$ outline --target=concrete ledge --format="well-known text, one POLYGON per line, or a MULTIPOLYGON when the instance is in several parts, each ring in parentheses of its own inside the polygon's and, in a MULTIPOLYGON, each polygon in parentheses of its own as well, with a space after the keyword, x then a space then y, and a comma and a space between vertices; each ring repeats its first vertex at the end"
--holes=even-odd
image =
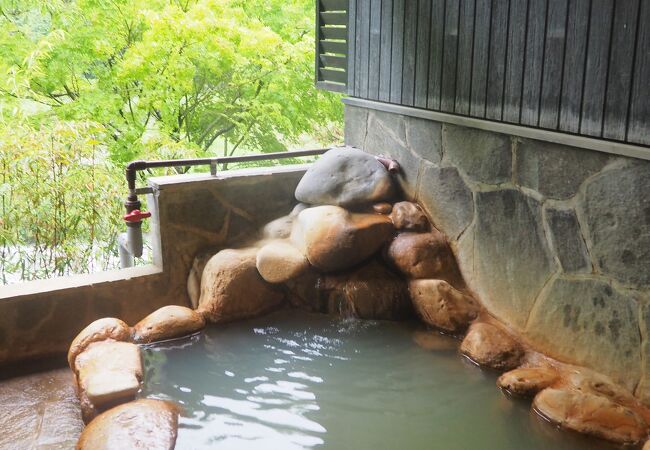
POLYGON ((342 99, 342 102, 347 105, 366 108, 446 123, 517 136, 603 152, 611 154, 650 160, 650 148, 611 141, 552 131, 506 123, 468 117, 410 107, 350 97, 342 99))

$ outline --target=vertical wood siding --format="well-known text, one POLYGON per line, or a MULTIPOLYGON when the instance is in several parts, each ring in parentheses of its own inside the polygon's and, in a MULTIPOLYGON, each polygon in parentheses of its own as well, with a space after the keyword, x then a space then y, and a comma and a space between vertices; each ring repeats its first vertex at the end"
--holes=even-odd
POLYGON ((348 14, 347 92, 351 96, 444 112, 642 145, 650 145, 650 0, 348 0, 348 14))

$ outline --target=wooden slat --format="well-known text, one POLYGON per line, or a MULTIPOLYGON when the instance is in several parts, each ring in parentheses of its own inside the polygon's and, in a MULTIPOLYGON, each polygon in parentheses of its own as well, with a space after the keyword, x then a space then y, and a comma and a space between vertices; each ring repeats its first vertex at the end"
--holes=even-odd
POLYGON ((347 88, 345 84, 329 82, 330 81, 319 81, 315 84, 317 88, 326 90, 334 92, 345 93, 347 92, 347 88))
POLYGON ((370 2, 367 0, 357 2, 357 28, 361 34, 361 38, 358 42, 357 53, 357 59, 358 65, 356 70, 357 84, 355 88, 357 95, 363 98, 368 98, 369 66, 369 56, 370 38, 369 34, 370 22, 370 2))
POLYGON ((322 67, 334 68, 343 69, 347 69, 347 59, 345 56, 323 55, 319 55, 322 67))
POLYGON ((592 0, 592 8, 585 75, 580 132, 593 136, 601 136, 608 67, 610 35, 613 17, 613 4, 615 0, 592 0))
POLYGON ((537 1, 535 0, 513 0, 510 5, 508 35, 508 51, 505 72, 503 107, 503 113, 502 120, 507 122, 518 123, 520 115, 523 78, 525 55, 525 37, 527 30, 527 16, 529 1, 537 1))
POLYGON ((475 4, 475 0, 461 0, 458 54, 457 80, 455 104, 455 112, 459 114, 469 114, 471 84, 472 78, 472 65, 474 37, 475 4))
POLYGON ((457 63, 457 52, 459 24, 459 4, 457 0, 446 0, 445 23, 445 28, 443 50, 443 65, 442 80, 441 103, 440 110, 447 112, 454 112, 457 63))
POLYGON ((320 15, 321 25, 347 25, 347 21, 348 21, 346 12, 321 12, 320 15))
POLYGON ((320 43, 321 48, 321 52, 328 53, 345 55, 347 52, 347 43, 343 42, 331 41, 326 41, 322 40, 320 43))
POLYGON ((430 109, 439 110, 441 97, 443 61, 444 27, 445 21, 445 0, 432 0, 431 30, 430 37, 429 77, 428 83, 427 106, 430 109))
POLYGON ((404 22, 405 26, 404 33, 404 41, 402 77, 402 95, 401 104, 409 106, 414 106, 416 49, 418 2, 417 0, 407 0, 405 3, 404 22))
POLYGON ((559 130, 577 133, 579 129, 585 65, 590 7, 590 0, 572 0, 569 5, 565 54, 565 67, 561 89, 561 96, 559 130))
POLYGON ((491 23, 491 0, 477 0, 475 8, 475 25, 473 51, 472 74, 472 79, 470 105, 470 114, 476 117, 484 117, 486 108, 487 81, 491 23))
POLYGON ((531 0, 529 4, 528 15, 528 27, 526 39, 526 49, 521 112, 521 116, 520 123, 527 125, 538 126, 541 86, 541 77, 543 70, 545 26, 546 22, 547 0, 531 0))
POLYGON ((381 25, 380 38, 381 36, 380 47, 380 70, 379 91, 378 96, 380 101, 390 101, 391 67, 392 37, 392 19, 393 9, 392 0, 382 0, 381 25))
POLYGON ((348 36, 347 40, 348 46, 348 51, 347 55, 348 64, 347 73, 348 71, 347 90, 348 95, 355 95, 356 73, 356 52, 357 40, 359 33, 356 32, 356 13, 357 5, 356 7, 357 0, 349 0, 348 15, 348 36))
POLYGON ((334 69, 321 68, 319 71, 321 76, 321 80, 326 81, 335 82, 345 84, 347 81, 347 75, 345 71, 333 70, 334 69))
POLYGON ((543 128, 557 129, 559 117, 560 89, 564 64, 564 48, 566 33, 566 22, 568 1, 564 0, 549 0, 545 48, 544 68, 542 76, 541 103, 539 121, 539 126, 543 128))
POLYGON ((486 102, 487 102, 486 117, 490 119, 501 120, 502 115, 503 89, 504 89, 507 46, 509 0, 494 0, 492 6, 492 23, 491 28, 488 79, 486 102))
POLYGON ((630 5, 626 7, 615 1, 615 13, 609 65, 607 92, 605 102, 605 111, 603 131, 603 137, 624 141, 626 133, 628 101, 630 97, 633 64, 635 53, 635 41, 639 11, 639 0, 628 0, 630 5))
POLYGON ((413 1, 411 0, 393 0, 392 44, 391 55, 391 72, 390 101, 394 103, 400 103, 402 94, 402 76, 403 52, 404 30, 404 7, 405 1, 413 1))
POLYGON ((429 59, 429 47, 431 27, 431 2, 427 0, 419 0, 418 9, 416 48, 415 86, 414 106, 422 108, 426 108, 427 98, 429 59))
POLYGON ((346 11, 348 7, 348 0, 320 0, 321 11, 346 11))
POLYGON ((340 40, 346 40, 348 35, 347 27, 335 26, 337 27, 331 26, 320 26, 320 35, 321 39, 340 40))
POLYGON ((369 57, 368 99, 374 100, 378 100, 379 93, 380 63, 380 38, 381 16, 381 0, 370 0, 370 32, 369 57))
POLYGON ((650 74, 650 0, 642 0, 641 10, 639 16, 637 36, 636 57, 635 69, 633 75, 633 87, 631 97, 628 131, 627 139, 633 143, 637 143, 646 145, 650 145, 650 90, 649 86, 650 74))

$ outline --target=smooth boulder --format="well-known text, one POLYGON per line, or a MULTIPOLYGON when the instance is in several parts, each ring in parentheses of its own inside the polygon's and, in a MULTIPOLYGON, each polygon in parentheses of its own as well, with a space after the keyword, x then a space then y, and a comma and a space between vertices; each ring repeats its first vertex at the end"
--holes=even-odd
POLYGON ((181 337, 194 333, 202 329, 205 325, 205 320, 200 314, 189 308, 176 305, 169 305, 158 309, 144 318, 133 327, 132 336, 134 342, 139 343, 148 343, 181 337))
POLYGON ((639 443, 648 437, 648 427, 644 420, 636 411, 616 403, 605 397, 570 389, 546 388, 535 397, 533 404, 534 410, 549 421, 562 427, 582 433, 588 434, 619 443, 639 443))
POLYGON ((410 280, 409 285, 409 291, 414 308, 419 317, 426 323, 449 333, 458 333, 464 331, 477 316, 480 310, 479 304, 470 296, 465 294, 454 288, 447 281, 434 279, 425 279, 421 280, 410 280))
POLYGON ((192 308, 196 308, 199 302, 201 286, 201 279, 205 266, 209 260, 215 253, 213 252, 201 252, 195 257, 188 277, 187 288, 188 294, 192 308))
POLYGON ((392 234, 393 226, 388 216, 376 214, 349 213, 346 209, 336 206, 320 206, 303 210, 298 216, 291 235, 291 241, 307 258, 314 267, 326 272, 344 270, 352 267, 367 259, 379 250, 392 234))
POLYGON ((385 253, 387 261, 408 278, 417 279, 442 279, 459 288, 463 286, 462 279, 452 251, 444 235, 435 229, 428 233, 403 232, 398 234, 388 246, 385 253))
POLYGON ((394 204, 390 215, 394 225, 397 230, 401 230, 419 232, 423 232, 428 230, 430 225, 428 219, 420 207, 420 206, 413 202, 403 201, 394 204))
POLYGON ((95 408, 99 408, 121 402, 132 400, 138 391, 143 377, 143 368, 140 350, 134 343, 111 341, 92 342, 75 360, 75 366, 78 372, 77 378, 78 388, 82 391, 84 396, 95 408))
POLYGON ((68 351, 67 358, 70 368, 76 372, 75 363, 77 356, 81 353, 92 343, 106 340, 123 341, 129 341, 131 333, 128 325, 120 319, 114 318, 103 318, 94 321, 85 328, 75 337, 70 346, 68 351))
POLYGON ((276 240, 268 243, 259 249, 256 256, 256 266, 260 274, 264 280, 270 283, 283 283, 300 275, 306 271, 309 267, 309 262, 302 252, 288 241, 280 240, 276 240))
POLYGON ((115 450, 136 449, 159 450, 172 450, 175 446, 177 435, 179 408, 171 402, 151 399, 140 399, 111 409, 97 416, 83 431, 77 445, 77 450, 115 450))
POLYGON ((313 205, 333 205, 347 207, 352 207, 389 200, 394 196, 395 192, 392 177, 386 169, 375 157, 357 149, 347 147, 332 149, 327 152, 309 168, 297 186, 295 193, 296 200, 313 205))
POLYGON ((460 351, 471 360, 482 366, 502 371, 509 370, 519 366, 525 354, 523 347, 515 340, 505 332, 496 326, 488 323, 479 322, 471 325, 467 334, 461 344, 460 351))
POLYGON ((497 380, 497 386, 502 389, 511 394, 524 397, 532 397, 542 390, 551 386, 559 380, 560 376, 556 370, 550 367, 527 367, 525 368, 518 368, 502 374, 497 380))
POLYGON ((201 282, 201 294, 197 311, 207 320, 213 323, 226 322, 258 316, 278 308, 284 300, 284 293, 266 282, 260 275, 256 267, 256 259, 257 249, 252 248, 234 250, 230 249, 220 251, 209 260, 205 267, 201 282))

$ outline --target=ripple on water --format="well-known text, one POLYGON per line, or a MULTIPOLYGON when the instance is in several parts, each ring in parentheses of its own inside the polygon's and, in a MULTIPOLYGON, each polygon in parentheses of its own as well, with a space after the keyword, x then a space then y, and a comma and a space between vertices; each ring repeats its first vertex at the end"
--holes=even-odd
POLYGON ((527 404, 508 400, 495 388, 495 376, 482 372, 452 352, 433 352, 425 350, 413 342, 414 324, 334 318, 292 311, 286 311, 249 321, 207 328, 203 335, 147 347, 145 351, 146 381, 142 395, 176 401, 185 406, 176 448, 279 449, 329 448, 380 449, 460 449, 604 450, 616 447, 569 433, 560 432, 529 413, 527 404))

